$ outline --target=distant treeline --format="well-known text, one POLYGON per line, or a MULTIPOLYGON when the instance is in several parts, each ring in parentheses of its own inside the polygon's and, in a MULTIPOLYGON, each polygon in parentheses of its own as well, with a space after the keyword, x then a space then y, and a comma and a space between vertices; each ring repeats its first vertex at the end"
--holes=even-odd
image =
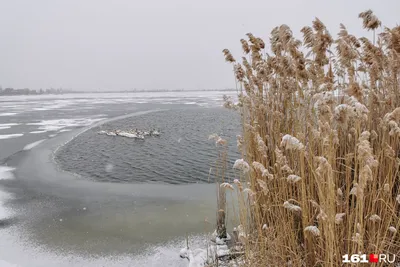
POLYGON ((26 89, 20 89, 6 88, 4 89, 0 88, 0 95, 33 95, 52 94, 56 94, 79 93, 124 93, 147 92, 178 92, 191 91, 191 92, 198 91, 234 91, 237 89, 199 89, 195 90, 173 89, 157 89, 159 90, 151 89, 152 90, 140 89, 124 90, 110 91, 112 90, 104 91, 99 90, 93 91, 76 91, 65 89, 48 89, 42 90, 44 89, 37 90, 25 88, 26 89))
POLYGON ((56 89, 50 88, 52 89, 47 89, 43 90, 43 89, 38 90, 30 89, 27 88, 23 89, 6 88, 4 89, 0 88, 0 95, 33 95, 52 94, 58 94, 71 93, 75 93, 74 91, 62 89, 56 89))
POLYGON ((130 90, 112 90, 100 91, 102 90, 94 91, 82 91, 79 93, 126 93, 145 92, 190 92, 209 91, 236 91, 236 89, 196 89, 192 90, 180 89, 134 89, 130 90))

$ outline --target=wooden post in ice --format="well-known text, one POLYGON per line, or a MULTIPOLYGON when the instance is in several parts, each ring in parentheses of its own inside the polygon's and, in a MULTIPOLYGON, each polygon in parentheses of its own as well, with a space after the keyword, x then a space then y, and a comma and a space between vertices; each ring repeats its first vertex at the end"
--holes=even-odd
POLYGON ((217 184, 218 188, 217 189, 217 202, 218 206, 217 219, 217 236, 220 238, 227 238, 226 227, 225 218, 226 220, 226 195, 225 188, 221 187, 221 183, 225 182, 226 163, 227 157, 227 147, 226 145, 220 150, 219 163, 219 168, 217 168, 217 176, 219 180, 217 184))
POLYGON ((227 237, 225 221, 225 215, 226 201, 225 188, 221 187, 219 182, 218 185, 218 203, 217 222, 217 236, 220 238, 225 238, 227 237))
MULTIPOLYGON (((209 140, 214 140, 218 150, 218 158, 216 162, 215 174, 217 189, 217 212, 216 216, 217 220, 217 230, 216 228, 217 237, 222 238, 227 238, 225 219, 226 213, 226 201, 225 188, 221 187, 221 184, 225 182, 226 165, 228 148, 227 145, 227 141, 223 139, 216 134, 209 135, 209 140)), ((211 168, 210 173, 211 175, 211 168)))

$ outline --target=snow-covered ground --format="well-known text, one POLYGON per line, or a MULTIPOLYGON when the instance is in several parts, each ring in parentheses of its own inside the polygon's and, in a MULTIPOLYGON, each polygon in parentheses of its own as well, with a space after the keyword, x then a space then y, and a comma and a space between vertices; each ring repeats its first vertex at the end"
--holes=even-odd
MULTIPOLYGON (((0 246, 3 253, 1 253, 0 264, 1 267, 51 267, 55 266, 60 267, 101 267, 99 266, 109 267, 188 267, 188 259, 180 258, 179 253, 180 249, 186 246, 185 240, 173 240, 166 243, 150 247, 140 253, 135 252, 130 255, 106 256, 96 256, 72 254, 67 252, 63 253, 52 251, 45 247, 42 247, 26 242, 24 236, 25 233, 16 227, 10 227, 6 230, 1 230, 0 246)), ((191 245, 198 247, 205 247, 205 237, 190 237, 191 245)))

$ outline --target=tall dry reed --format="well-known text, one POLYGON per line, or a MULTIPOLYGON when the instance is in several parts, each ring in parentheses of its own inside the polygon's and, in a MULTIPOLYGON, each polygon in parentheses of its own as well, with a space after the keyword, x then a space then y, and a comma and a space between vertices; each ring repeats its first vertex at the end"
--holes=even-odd
POLYGON ((244 55, 239 63, 226 48, 223 52, 227 61, 232 63, 239 88, 239 101, 236 105, 227 100, 226 107, 239 109, 242 116, 243 133, 238 138, 238 143, 243 159, 237 161, 234 167, 239 170, 240 178, 235 183, 239 198, 239 237, 246 249, 246 266, 342 266, 342 255, 362 253, 391 253, 400 256, 400 180, 399 175, 400 157, 400 27, 391 28, 381 28, 381 22, 370 10, 360 14, 364 28, 371 31, 372 41, 364 37, 358 38, 349 33, 344 25, 340 25, 340 32, 335 40, 318 18, 302 29, 303 41, 296 40, 287 24, 272 29, 268 51, 263 40, 247 33, 248 40, 241 39, 244 55), (380 28, 381 33, 375 33, 380 28))

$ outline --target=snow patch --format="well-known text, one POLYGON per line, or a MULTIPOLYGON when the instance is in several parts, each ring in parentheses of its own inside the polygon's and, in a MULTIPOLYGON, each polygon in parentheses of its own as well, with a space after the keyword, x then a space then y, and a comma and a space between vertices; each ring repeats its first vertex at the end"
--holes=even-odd
POLYGON ((75 104, 75 101, 60 99, 62 100, 55 100, 54 102, 48 103, 43 103, 42 106, 33 108, 34 111, 42 111, 55 110, 59 110, 63 108, 65 108, 74 104, 75 104))
POLYGON ((13 212, 9 210, 9 209, 5 207, 5 203, 11 199, 12 197, 12 195, 3 191, 0 191, 0 221, 4 219, 11 218, 9 217, 13 216, 13 212))
POLYGON ((42 139, 44 140, 40 140, 27 145, 22 149, 26 151, 31 149, 35 147, 47 139, 42 139))
POLYGON ((238 251, 232 250, 228 247, 227 242, 232 239, 228 233, 226 238, 219 238, 216 229, 211 235, 211 239, 212 243, 207 244, 204 249, 193 249, 185 248, 181 249, 179 254, 181 258, 185 258, 188 259, 189 263, 188 267, 199 267, 214 266, 215 262, 219 262, 218 266, 237 266, 229 257, 236 257, 244 253, 238 251))
POLYGON ((198 105, 201 107, 208 107, 211 105, 207 103, 199 103, 198 105))
MULTIPOLYGON (((128 255, 98 256, 94 257, 90 255, 70 253, 71 252, 55 252, 45 247, 29 241, 23 230, 18 226, 12 226, 2 230, 0 241, 0 258, 7 263, 20 267, 30 266, 35 267, 51 267, 55 266, 60 267, 80 266, 91 267, 105 266, 110 267, 127 267, 125 266, 136 267, 148 266, 155 267, 188 267, 188 260, 179 257, 179 248, 185 246, 185 240, 174 240, 155 246, 149 247, 139 254, 135 253, 128 255)), ((204 237, 190 237, 190 244, 197 246, 203 246, 204 237)))
POLYGON ((0 260, 0 266, 5 267, 18 267, 18 265, 16 265, 6 262, 2 260, 0 260))
POLYGON ((41 126, 37 129, 41 130, 46 131, 59 131, 65 128, 70 127, 81 127, 88 126, 94 123, 102 120, 106 118, 77 118, 75 119, 63 119, 47 120, 43 120, 39 122, 31 123, 26 124, 30 125, 41 126))
POLYGON ((33 131, 29 133, 31 134, 38 134, 48 132, 45 130, 41 130, 39 131, 33 131))
POLYGON ((13 179, 14 177, 13 172, 15 169, 15 168, 7 166, 0 166, 0 180, 6 180, 13 179))
POLYGON ((0 126, 15 126, 19 125, 19 123, 1 123, 0 126))
POLYGON ((8 123, 6 124, 0 124, 0 130, 8 129, 12 127, 12 126, 16 126, 20 124, 14 123, 8 123))
POLYGON ((23 134, 9 134, 7 135, 0 135, 0 140, 5 139, 15 138, 23 136, 23 134))
POLYGON ((211 245, 206 248, 208 249, 195 249, 193 250, 185 248, 181 249, 180 253, 179 253, 181 258, 186 258, 190 261, 188 267, 201 267, 210 266, 206 263, 210 263, 215 262, 215 258, 218 257, 218 258, 222 257, 227 256, 230 254, 230 250, 226 244, 221 244, 223 245, 211 245))

